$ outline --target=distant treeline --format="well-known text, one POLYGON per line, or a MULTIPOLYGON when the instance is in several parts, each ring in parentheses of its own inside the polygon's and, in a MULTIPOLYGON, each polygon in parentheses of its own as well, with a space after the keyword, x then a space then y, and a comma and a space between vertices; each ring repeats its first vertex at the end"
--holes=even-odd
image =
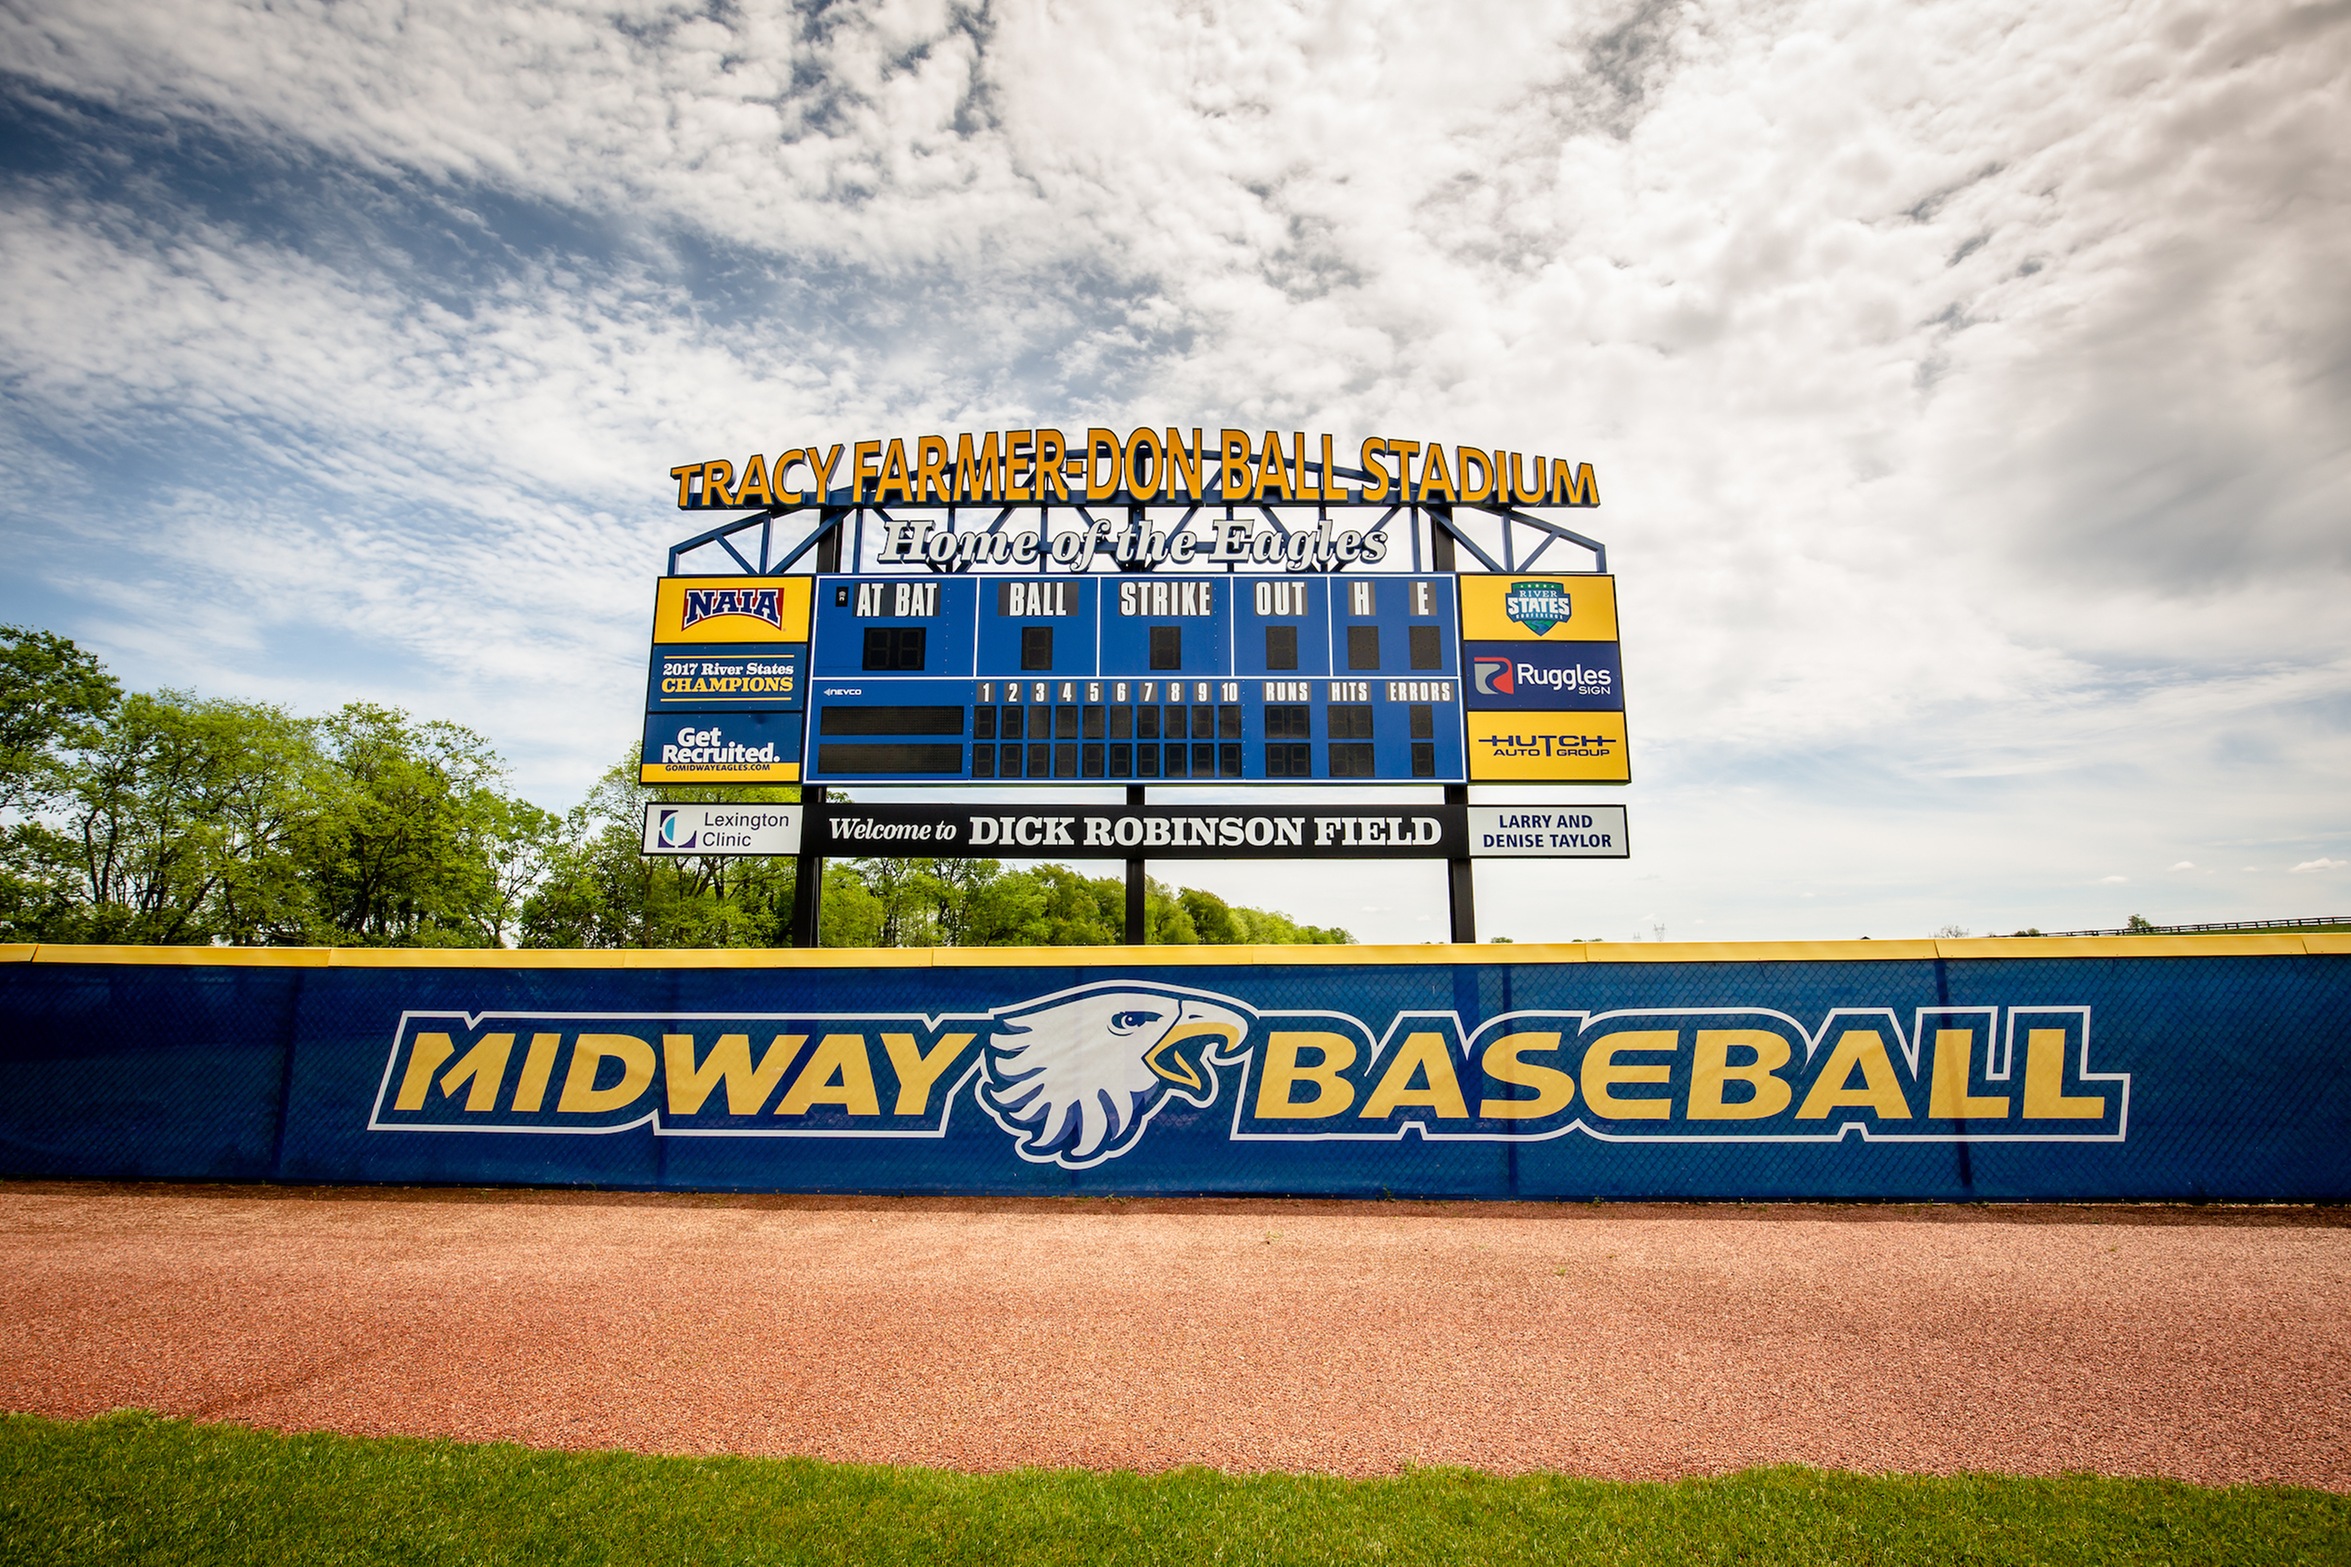
MULTIPOLYGON (((50 632, 0 626, 0 941, 542 947, 758 947, 787 945, 796 867, 790 859, 648 858, 639 853, 643 806, 650 798, 790 802, 792 788, 639 789, 633 753, 604 776, 581 804, 559 817, 507 792, 505 764, 481 734, 363 702, 311 719, 272 705, 201 699, 184 692, 126 693, 94 656, 50 632)), ((1050 866, 1010 871, 994 860, 864 859, 828 863, 821 933, 825 946, 1092 945, 1123 940, 1123 882, 1050 866)), ((1151 882, 1148 939, 1157 944, 1347 942, 1350 935, 1151 882)))

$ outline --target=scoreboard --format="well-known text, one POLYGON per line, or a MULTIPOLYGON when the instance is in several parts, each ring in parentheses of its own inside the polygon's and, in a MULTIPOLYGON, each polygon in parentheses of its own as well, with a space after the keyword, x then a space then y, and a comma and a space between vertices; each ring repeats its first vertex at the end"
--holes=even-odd
POLYGON ((664 578, 658 589, 642 782, 950 783, 1627 781, 1613 578, 1596 576, 1126 574, 664 578))

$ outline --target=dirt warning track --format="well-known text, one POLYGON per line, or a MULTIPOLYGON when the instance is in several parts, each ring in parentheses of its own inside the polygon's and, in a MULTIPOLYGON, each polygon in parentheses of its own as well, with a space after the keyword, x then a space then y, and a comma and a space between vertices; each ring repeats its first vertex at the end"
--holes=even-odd
POLYGON ((782 1454, 990 1469, 1026 1464, 1386 1472, 1411 1463, 1656 1478, 1786 1461, 1867 1470, 2091 1471, 2351 1488, 2351 1216, 2341 1211, 1773 1208, 1181 1201, 905 1200, 0 1184, 0 1407, 73 1417, 125 1406, 274 1427, 671 1451, 782 1454))

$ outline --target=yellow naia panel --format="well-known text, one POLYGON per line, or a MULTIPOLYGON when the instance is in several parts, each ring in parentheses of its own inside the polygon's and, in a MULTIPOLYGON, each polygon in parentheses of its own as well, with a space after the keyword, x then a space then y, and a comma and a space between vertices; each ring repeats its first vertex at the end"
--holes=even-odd
POLYGON ((1563 781, 1593 783, 1629 783, 1629 761, 1623 712, 1472 711, 1466 713, 1468 776, 1473 781, 1563 781))
POLYGON ((802 763, 796 761, 779 761, 759 766, 732 764, 707 766, 651 763, 640 764, 640 784, 750 784, 793 783, 799 781, 802 763))
POLYGON ((667 577, 658 580, 653 643, 748 644, 806 642, 810 634, 812 580, 806 577, 667 577))
POLYGON ((1619 640, 1614 578, 1606 575, 1528 573, 1515 575, 1462 575, 1458 579, 1463 639, 1471 641, 1611 642, 1619 640))

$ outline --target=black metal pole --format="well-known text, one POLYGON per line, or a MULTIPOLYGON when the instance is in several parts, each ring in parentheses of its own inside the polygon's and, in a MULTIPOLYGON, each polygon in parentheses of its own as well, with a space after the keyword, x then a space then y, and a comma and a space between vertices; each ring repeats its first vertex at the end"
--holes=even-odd
MULTIPOLYGON (((1126 944, 1136 945, 1148 944, 1147 914, 1147 885, 1145 861, 1139 857, 1126 860, 1124 939, 1126 944)), ((1142 807, 1146 802, 1147 786, 1129 785, 1126 791, 1126 804, 1131 807, 1142 807)))
MULTIPOLYGON (((811 846, 820 841, 823 790, 803 786, 800 792, 803 806, 803 848, 797 857, 790 939, 794 947, 811 948, 821 945, 821 910, 824 857, 811 846)), ((840 570, 842 533, 849 512, 844 508, 827 508, 823 514, 827 520, 815 551, 815 570, 821 574, 840 570)))
MULTIPOLYGON (((1473 866, 1468 858, 1447 861, 1447 880, 1450 938, 1455 943, 1472 944, 1476 943, 1473 866)), ((1455 540, 1450 531, 1451 511, 1449 507, 1431 507, 1431 564, 1435 571, 1456 572, 1455 540)), ((1443 786, 1445 804, 1467 806, 1469 790, 1465 784, 1443 786)))

